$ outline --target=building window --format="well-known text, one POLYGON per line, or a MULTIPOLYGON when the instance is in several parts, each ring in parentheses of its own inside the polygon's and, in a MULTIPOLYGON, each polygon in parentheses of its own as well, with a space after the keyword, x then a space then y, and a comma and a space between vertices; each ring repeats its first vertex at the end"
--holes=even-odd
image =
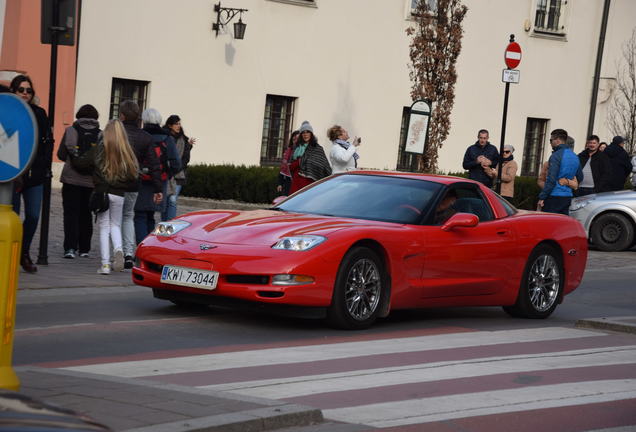
POLYGON ((410 107, 404 107, 402 117, 401 123, 399 144, 397 164, 396 169, 400 171, 416 172, 418 168, 417 154, 408 152, 405 152, 406 141, 408 130, 407 130, 410 113, 410 107))
POLYGON ((141 111, 145 110, 147 97, 148 81, 140 81, 116 78, 112 78, 112 82, 109 119, 119 118, 119 104, 125 100, 134 100, 139 106, 141 111))
POLYGON ((411 15, 416 15, 417 6, 420 1, 421 1, 427 4, 430 12, 434 12, 433 13, 437 11, 437 0, 408 0, 410 4, 410 11, 411 15))
POLYGON ((527 121, 523 157, 521 168, 521 176, 537 177, 539 175, 543 157, 548 119, 528 118, 527 121))
POLYGON ((269 0, 272 1, 283 3, 305 6, 317 7, 316 2, 316 0, 269 0))
POLYGON ((535 14, 534 31, 537 33, 543 33, 559 35, 564 35, 565 33, 564 19, 567 0, 537 0, 535 14))
POLYGON ((285 146, 288 142, 291 134, 293 122, 295 98, 275 95, 267 95, 265 109, 261 150, 261 165, 276 165, 280 162, 285 146))

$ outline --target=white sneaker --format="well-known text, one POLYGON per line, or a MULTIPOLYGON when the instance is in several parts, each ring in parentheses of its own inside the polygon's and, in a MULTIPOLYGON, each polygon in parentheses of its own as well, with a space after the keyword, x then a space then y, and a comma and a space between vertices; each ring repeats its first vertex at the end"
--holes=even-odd
POLYGON ((109 275, 111 272, 111 268, 110 264, 104 264, 98 269, 97 273, 100 274, 105 275, 109 275))
POLYGON ((119 272, 123 271, 124 267, 124 256, 122 250, 116 250, 114 254, 113 266, 113 270, 119 272))

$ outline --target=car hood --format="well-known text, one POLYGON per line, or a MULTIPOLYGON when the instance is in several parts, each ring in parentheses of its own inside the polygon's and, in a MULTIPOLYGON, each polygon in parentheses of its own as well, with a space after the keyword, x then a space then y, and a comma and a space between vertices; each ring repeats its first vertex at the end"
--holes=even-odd
POLYGON ((269 210, 254 210, 252 211, 209 211, 192 213, 178 218, 190 222, 191 226, 182 231, 181 236, 199 241, 221 244, 264 245, 270 246, 278 241, 281 237, 299 235, 320 235, 327 236, 333 232, 347 228, 380 226, 395 225, 390 223, 356 219, 285 212, 269 210))

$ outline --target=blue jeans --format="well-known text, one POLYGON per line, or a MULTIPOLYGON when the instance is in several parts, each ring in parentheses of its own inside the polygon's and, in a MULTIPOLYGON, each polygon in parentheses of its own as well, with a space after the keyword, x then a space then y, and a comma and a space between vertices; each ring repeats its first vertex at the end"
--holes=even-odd
POLYGON ((176 217, 177 209, 177 200, 181 190, 183 186, 177 184, 175 188, 175 194, 166 196, 167 187, 164 191, 164 199, 162 205, 161 220, 164 221, 170 220, 176 217))
POLYGON ((560 214, 569 215, 569 208, 572 198, 573 197, 559 196, 550 196, 544 200, 544 206, 542 210, 544 212, 558 213, 560 214))
POLYGON ((21 195, 24 202, 24 213, 23 228, 22 251, 23 254, 29 254, 31 243, 37 228, 38 223, 41 210, 43 195, 43 185, 38 185, 23 189, 19 192, 14 192, 13 197, 13 209, 18 215, 20 214, 21 200, 20 201, 21 195))
POLYGON ((134 224, 136 240, 137 244, 141 243, 142 240, 154 229, 155 225, 154 215, 154 211, 134 211, 134 224))

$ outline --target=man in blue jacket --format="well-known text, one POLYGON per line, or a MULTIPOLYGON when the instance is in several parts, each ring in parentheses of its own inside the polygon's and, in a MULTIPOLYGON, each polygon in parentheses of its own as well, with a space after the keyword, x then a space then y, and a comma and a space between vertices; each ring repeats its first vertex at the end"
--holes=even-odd
POLYGON ((547 177, 544 188, 539 195, 539 200, 538 204, 542 211, 569 215, 569 207, 573 196, 572 189, 568 186, 559 184, 558 179, 562 178, 566 178, 570 179, 576 176, 579 183, 583 180, 583 176, 578 157, 574 153, 566 144, 568 133, 562 129, 556 129, 551 132, 550 143, 553 149, 553 152, 548 161, 548 170, 547 177))
POLYGON ((485 173, 485 168, 496 168, 499 161, 499 154, 497 148, 488 142, 489 134, 487 130, 483 129, 478 132, 478 141, 474 144, 468 147, 465 153, 463 161, 463 168, 469 171, 469 178, 477 181, 491 188, 494 180, 485 173))

